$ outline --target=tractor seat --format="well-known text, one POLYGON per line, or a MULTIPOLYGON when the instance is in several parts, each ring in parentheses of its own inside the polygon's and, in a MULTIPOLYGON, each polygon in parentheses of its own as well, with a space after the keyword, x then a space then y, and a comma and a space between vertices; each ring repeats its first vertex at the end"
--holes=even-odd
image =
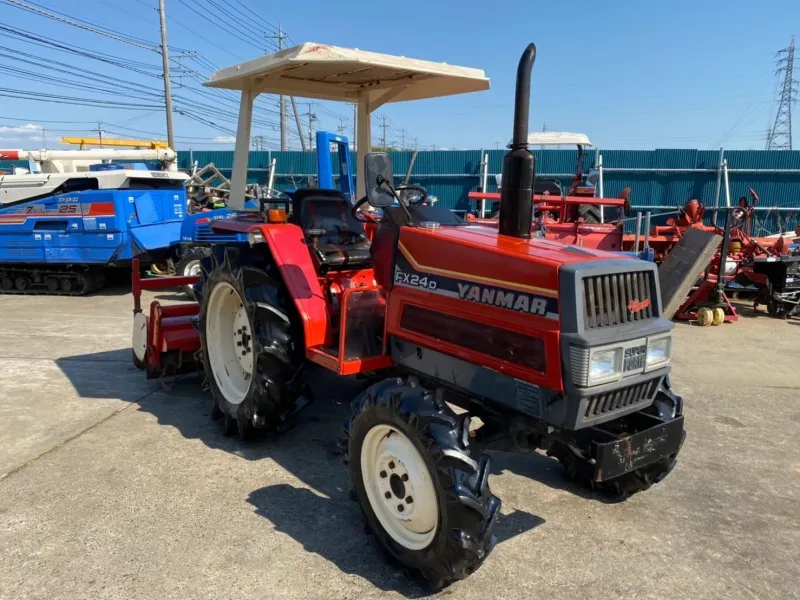
POLYGON ((325 258, 328 268, 338 270, 363 268, 371 265, 370 242, 366 236, 363 224, 354 218, 351 212, 353 205, 347 196, 336 190, 312 189, 300 189, 293 194, 292 216, 291 221, 301 227, 305 234, 306 240, 311 246, 316 239, 316 246, 325 258), (320 235, 316 235, 320 231, 325 231, 320 235))

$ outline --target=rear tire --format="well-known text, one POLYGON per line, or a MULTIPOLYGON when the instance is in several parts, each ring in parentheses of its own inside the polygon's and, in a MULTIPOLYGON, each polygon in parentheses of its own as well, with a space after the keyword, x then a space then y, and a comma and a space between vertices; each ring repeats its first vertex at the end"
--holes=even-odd
POLYGON ((297 395, 288 384, 303 361, 303 350, 290 317, 294 313, 288 305, 291 301, 282 283, 268 275, 264 268, 275 271, 270 265, 258 264, 254 257, 239 248, 220 246, 212 256, 212 268, 204 280, 200 317, 200 329, 203 365, 217 410, 212 409, 211 418, 223 416, 225 434, 238 433, 242 439, 250 439, 257 429, 276 432, 282 429, 297 407, 297 395))
POLYGON ((435 590, 466 577, 479 568, 496 543, 493 531, 501 503, 489 490, 490 461, 487 455, 473 455, 468 444, 469 418, 455 414, 430 391, 420 387, 415 378, 386 379, 364 391, 353 403, 353 415, 347 425, 349 466, 355 495, 360 504, 369 528, 389 555, 428 581, 435 590))

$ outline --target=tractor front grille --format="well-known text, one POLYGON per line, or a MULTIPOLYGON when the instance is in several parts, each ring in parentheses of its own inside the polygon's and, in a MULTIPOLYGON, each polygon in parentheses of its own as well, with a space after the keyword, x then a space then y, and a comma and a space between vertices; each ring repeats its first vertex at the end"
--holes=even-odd
POLYGON ((587 398, 584 418, 589 420, 622 410, 629 407, 650 402, 658 389, 661 378, 657 378, 605 393, 594 395, 587 398))
POLYGON ((583 278, 583 296, 584 324, 587 330, 647 320, 657 316, 654 292, 655 291, 654 271, 636 271, 613 274, 587 276, 583 278))

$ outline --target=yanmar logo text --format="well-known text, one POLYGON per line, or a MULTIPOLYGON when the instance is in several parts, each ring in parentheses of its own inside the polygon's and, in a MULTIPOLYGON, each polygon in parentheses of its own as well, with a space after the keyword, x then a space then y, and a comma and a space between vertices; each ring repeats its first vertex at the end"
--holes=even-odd
POLYGON ((547 303, 546 299, 523 293, 507 291, 475 285, 458 283, 459 298, 488 305, 504 308, 520 312, 546 316, 547 312, 547 303))
POLYGON ((646 299, 642 301, 634 300, 630 301, 627 306, 629 311, 632 313, 636 313, 650 306, 650 299, 646 299))

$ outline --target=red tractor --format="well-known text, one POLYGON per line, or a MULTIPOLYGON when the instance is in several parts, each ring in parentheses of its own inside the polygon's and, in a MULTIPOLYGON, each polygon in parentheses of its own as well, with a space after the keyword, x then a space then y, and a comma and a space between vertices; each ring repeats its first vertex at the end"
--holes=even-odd
MULTIPOLYGON (((518 66, 513 145, 505 158, 499 229, 469 225, 451 212, 426 202, 424 188, 394 185, 389 154, 367 153, 359 180, 367 193, 355 203, 337 191, 308 189, 262 203, 262 210, 213 223, 214 230, 242 236, 245 241, 215 245, 195 289, 200 309, 181 309, 168 319, 137 317, 148 333, 144 356, 195 353, 184 346, 187 323, 194 321, 199 332, 197 347, 213 400, 213 416, 222 421, 225 433, 247 438, 258 431, 279 432, 307 400, 308 364, 315 363, 342 375, 361 373, 373 381, 354 401, 345 430, 353 491, 368 525, 388 554, 438 587, 466 577, 480 566, 494 546, 500 501, 490 490, 490 449, 520 452, 542 449, 562 463, 568 476, 600 492, 623 498, 661 481, 673 468, 685 436, 682 399, 671 392, 669 379, 672 323, 662 317, 657 272, 651 263, 531 237, 532 201, 535 161, 526 144, 531 73, 536 51, 530 43, 518 66), (274 204, 280 200, 289 206, 288 216, 274 204)), ((455 67, 317 45, 308 44, 222 72, 218 81, 243 90, 243 105, 252 104, 251 86, 277 93, 311 91, 297 83, 304 67, 334 95, 354 77, 353 89, 364 89, 369 64, 375 67, 374 79, 387 86, 391 76, 403 86, 421 71, 451 77, 455 67), (292 79, 282 88, 281 73, 292 79)), ((246 105, 240 114, 239 136, 246 156, 250 123, 246 105)), ((402 98, 402 92, 378 90, 381 95, 402 98)), ((156 373, 161 366, 150 360, 146 367, 156 373)), ((247 167, 237 149, 238 168, 247 167)), ((235 202, 237 181, 234 173, 232 198, 235 202)))

